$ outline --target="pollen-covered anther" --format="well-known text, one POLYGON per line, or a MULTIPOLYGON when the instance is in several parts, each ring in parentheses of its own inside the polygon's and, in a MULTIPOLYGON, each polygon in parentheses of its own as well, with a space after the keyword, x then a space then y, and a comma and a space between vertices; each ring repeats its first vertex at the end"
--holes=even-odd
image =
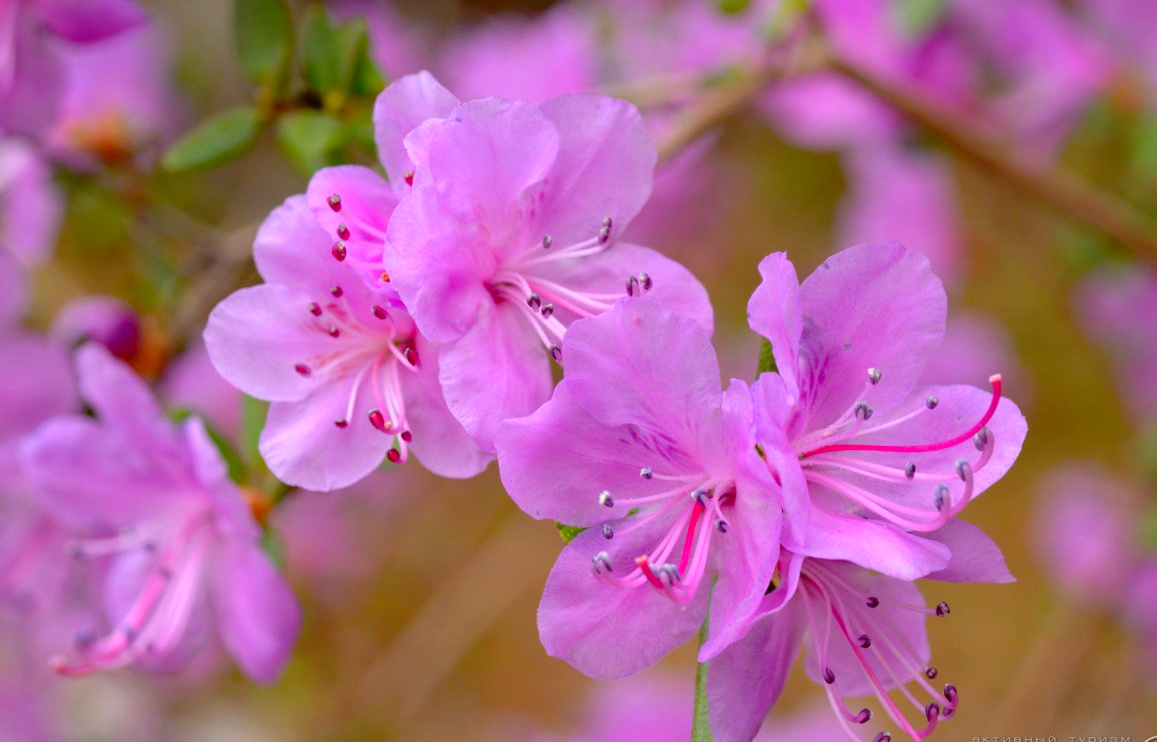
POLYGON ((322 313, 322 309, 320 305, 316 302, 311 302, 307 308, 310 313, 314 316, 320 316, 322 313))
POLYGON ((872 386, 879 384, 882 378, 882 372, 878 369, 873 367, 867 370, 867 374, 869 381, 872 386))
POLYGON ((914 462, 909 461, 905 466, 904 473, 906 478, 910 480, 914 479, 916 471, 916 466, 914 462))
POLYGON ((635 297, 641 295, 642 291, 641 285, 639 280, 636 276, 632 275, 628 277, 626 284, 626 293, 628 297, 635 297))
POLYGON ((351 236, 351 233, 348 227, 343 223, 337 227, 336 233, 340 240, 349 240, 351 236))
POLYGON ((400 435, 401 439, 407 443, 411 442, 413 439, 413 433, 409 430, 404 430, 400 435))
POLYGON ((348 254, 347 246, 340 240, 334 243, 331 249, 331 254, 337 261, 341 262, 345 260, 348 254))
POLYGON ((880 601, 878 597, 874 596, 868 596, 865 602, 868 608, 876 608, 880 605, 880 601))
POLYGON ((403 357, 411 367, 417 368, 419 364, 419 355, 415 346, 411 344, 405 346, 402 350, 403 357))
POLYGON ((925 404, 928 410, 933 410, 938 406, 940 401, 938 396, 934 395, 929 395, 926 399, 925 404))
POLYGON ((854 414, 857 419, 861 421, 867 421, 873 416, 874 411, 866 402, 858 402, 854 409, 854 414))
POLYGON ((553 240, 552 236, 548 234, 544 236, 541 243, 543 248, 547 249, 551 248, 553 244, 553 240))
POLYGON ((554 344, 549 347, 549 352, 553 360, 558 363, 562 363, 562 350, 560 346, 556 344, 554 344))
POLYGON ((937 511, 942 511, 947 507, 951 507, 949 495, 950 493, 949 489, 944 484, 939 484, 936 488, 933 501, 934 507, 937 511))
POLYGON ((719 533, 724 534, 728 532, 730 527, 728 521, 722 518, 717 518, 714 523, 716 529, 719 533))
POLYGON ((387 451, 386 456, 387 459, 390 463, 397 464, 401 461, 401 454, 396 448, 392 448, 387 451))
POLYGON ((935 679, 938 675, 938 671, 936 667, 928 667, 925 671, 925 677, 929 679, 935 679))
POLYGON ((414 181, 415 173, 416 172, 412 169, 405 171, 403 178, 407 185, 412 186, 414 181))
POLYGON ((825 683, 829 685, 834 684, 836 677, 834 673, 830 667, 826 667, 823 672, 823 678, 825 683))
POLYGON ((872 640, 868 634, 862 634, 858 637, 857 642, 860 647, 865 649, 870 648, 872 644, 872 640))
POLYGON ((654 478, 654 473, 652 468, 648 466, 643 466, 640 470, 639 474, 642 479, 646 480, 650 480, 654 478))
POLYGON ((340 298, 343 296, 344 292, 340 285, 335 285, 330 287, 330 292, 332 296, 336 298, 340 298))
POLYGON ((592 558, 592 568, 596 575, 605 572, 612 572, 613 568, 609 553, 605 551, 601 551, 592 558))
POLYGON ((614 535, 614 529, 612 525, 608 523, 604 523, 601 528, 602 535, 606 539, 612 539, 614 535))
POLYGON ((540 311, 541 315, 545 318, 549 318, 553 315, 554 309, 554 305, 551 303, 547 303, 541 307, 540 311))
POLYGON ((386 309, 379 305, 375 305, 370 309, 374 317, 380 320, 387 319, 388 313, 386 309))
POLYGON ((960 459, 955 462, 954 469, 961 480, 967 482, 972 475, 972 468, 970 463, 964 459, 960 459))
POLYGON ((342 200, 339 194, 335 193, 327 197, 327 203, 333 212, 340 212, 342 207, 342 200))
POLYGON ((542 304, 541 297, 536 293, 530 293, 527 298, 527 303, 530 308, 536 311, 539 310, 542 304))
POLYGON ((334 338, 338 338, 341 334, 340 329, 334 326, 331 326, 326 329, 327 334, 334 338))
POLYGON ((313 370, 307 364, 301 363, 295 364, 294 369, 298 374, 304 377, 310 376, 313 370))
POLYGON ((866 707, 860 710, 859 712, 851 721, 858 724, 865 724, 870 721, 872 717, 872 711, 866 707))
POLYGON ((892 742, 892 737, 889 733, 885 732, 880 732, 874 737, 872 742, 892 742))
POLYGON ((614 500, 612 494, 607 490, 603 490, 598 496, 598 501, 601 506, 608 508, 614 508, 614 500))
POLYGON ((344 419, 338 419, 334 421, 334 426, 340 429, 344 429, 348 427, 348 421, 344 419))
POLYGON ((984 426, 973 438, 974 447, 979 451, 984 451, 988 443, 990 432, 988 428, 984 426))
POLYGON ((935 612, 938 617, 943 617, 948 616, 951 612, 950 605, 946 602, 940 602, 936 607, 935 612))
POLYGON ((713 490, 701 487, 694 489, 691 493, 691 499, 695 504, 705 508, 712 495, 713 490))
POLYGON ((640 272, 638 275, 638 280, 644 292, 649 292, 654 286, 654 281, 647 272, 640 272))
POLYGON ((613 224, 612 218, 608 216, 604 218, 598 233, 598 241, 600 244, 604 244, 609 241, 613 224))

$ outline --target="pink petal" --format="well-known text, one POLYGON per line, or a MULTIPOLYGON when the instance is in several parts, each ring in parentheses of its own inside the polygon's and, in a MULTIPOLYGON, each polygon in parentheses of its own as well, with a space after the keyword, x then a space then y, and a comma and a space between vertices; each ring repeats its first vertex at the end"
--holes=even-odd
POLYGON ((423 71, 397 79, 378 96, 374 110, 375 139, 379 154, 392 186, 404 193, 406 175, 414 170, 414 165, 406 151, 404 141, 409 133, 425 120, 446 118, 459 103, 458 99, 438 82, 429 72, 423 71))

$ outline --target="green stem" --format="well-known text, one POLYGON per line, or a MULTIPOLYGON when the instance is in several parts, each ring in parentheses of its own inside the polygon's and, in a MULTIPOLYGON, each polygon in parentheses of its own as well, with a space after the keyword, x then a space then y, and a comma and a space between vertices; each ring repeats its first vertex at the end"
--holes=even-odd
MULTIPOLYGON (((691 742, 714 742, 710 727, 707 692, 708 663, 698 663, 696 674, 694 712, 691 742)), ((709 614, 705 618, 699 633, 699 643, 701 647, 706 641, 708 634, 709 614)))

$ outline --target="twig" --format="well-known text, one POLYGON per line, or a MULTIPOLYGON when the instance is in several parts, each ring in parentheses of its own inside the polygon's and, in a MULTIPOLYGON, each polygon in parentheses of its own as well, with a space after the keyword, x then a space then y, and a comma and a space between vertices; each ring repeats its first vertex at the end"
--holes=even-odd
POLYGON ((860 85, 979 166, 997 175, 1060 213, 1074 217, 1108 236, 1139 258, 1157 266, 1157 226, 1140 216, 1127 204, 1115 196, 1099 189, 1063 170, 1018 151, 990 134, 981 131, 963 120, 959 113, 931 99, 921 92, 881 78, 846 59, 836 57, 831 62, 832 68, 860 85))

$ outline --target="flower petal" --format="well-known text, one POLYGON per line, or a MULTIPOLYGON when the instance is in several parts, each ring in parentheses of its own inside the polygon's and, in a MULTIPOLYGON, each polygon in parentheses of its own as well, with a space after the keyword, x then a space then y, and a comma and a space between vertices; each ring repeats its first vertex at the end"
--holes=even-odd
POLYGON ((927 538, 937 541, 948 547, 951 553, 951 559, 946 569, 930 573, 926 578, 943 581, 960 582, 1012 583, 1016 578, 1010 573, 1000 549, 984 532, 970 523, 954 518, 938 531, 928 534, 927 538))
POLYGON ((634 568, 634 558, 654 548, 670 524, 661 518, 642 527, 621 533, 608 541, 596 528, 583 532, 565 548, 550 574, 538 612, 538 624, 543 645, 550 655, 564 660, 582 672, 596 679, 607 680, 625 677, 652 665, 671 650, 692 638, 702 622, 706 609, 708 590, 700 590, 693 602, 686 606, 677 605, 648 584, 635 588, 622 588, 605 581, 592 573, 592 558, 603 550, 609 554, 615 574, 627 573, 634 568))
POLYGON ((939 344, 945 331, 946 297, 941 283, 931 271, 927 258, 899 245, 859 245, 834 255, 802 283, 800 293, 805 321, 800 356, 801 392, 810 402, 810 431, 832 423, 851 407, 868 383, 866 373, 870 367, 882 371, 882 380, 869 394, 869 403, 879 412, 886 412, 908 396, 922 373, 928 356, 939 344))
POLYGON ((40 0, 37 4, 38 12, 53 33, 71 42, 86 43, 102 40, 145 22, 147 17, 141 8, 131 0, 40 0))
POLYGON ((440 356, 439 376, 449 409, 483 450, 491 453, 496 449, 494 440, 499 424, 505 420, 524 416, 532 412, 550 397, 552 381, 546 355, 532 332, 525 326, 515 310, 490 303, 480 315, 474 328, 457 340, 443 347, 440 356))
POLYGON ((300 630, 301 618, 300 609, 288 585, 267 556, 256 544, 230 538, 222 543, 217 554, 213 596, 221 636, 227 649, 250 679, 260 683, 272 683, 277 680, 289 659, 300 630))
POLYGON ((765 617, 739 642, 731 646, 712 660, 707 669, 707 707, 712 735, 718 742, 747 741, 753 738, 782 691, 799 651, 806 624, 799 601, 794 601, 782 612, 765 617))
POLYGON ((944 544, 908 533, 888 523, 849 515, 838 515, 817 504, 812 510, 807 540, 798 551, 805 556, 828 560, 842 560, 904 580, 914 580, 947 567, 952 553, 944 544))
POLYGON ((679 451, 707 453, 719 448, 722 396, 718 363, 708 335, 693 319, 671 313, 646 297, 619 301, 608 313, 574 323, 568 331, 563 347, 566 376, 575 400, 595 418, 607 426, 634 425, 646 431, 664 434, 679 451))
POLYGON ((413 171, 414 167, 404 145, 405 136, 427 119, 440 119, 448 116, 459 103, 458 99, 438 82, 428 71, 423 71, 400 78, 392 83, 378 96, 374 109, 375 140, 380 158, 385 168, 391 184, 396 189, 403 189, 407 172, 413 171))
POLYGON ((794 266, 784 253, 773 253, 760 261, 759 270, 762 281, 750 298, 747 308, 749 327, 771 343, 778 372, 783 380, 788 397, 787 401, 790 406, 799 398, 799 349, 803 328, 803 320, 800 287, 794 266))
POLYGON ((558 157, 544 185, 544 198, 538 223, 560 245, 574 244, 597 235, 603 218, 611 216, 613 233, 621 234, 649 198, 657 156, 656 148, 637 109, 628 102, 594 94, 572 94, 548 100, 539 108, 557 130, 559 138, 558 157))

